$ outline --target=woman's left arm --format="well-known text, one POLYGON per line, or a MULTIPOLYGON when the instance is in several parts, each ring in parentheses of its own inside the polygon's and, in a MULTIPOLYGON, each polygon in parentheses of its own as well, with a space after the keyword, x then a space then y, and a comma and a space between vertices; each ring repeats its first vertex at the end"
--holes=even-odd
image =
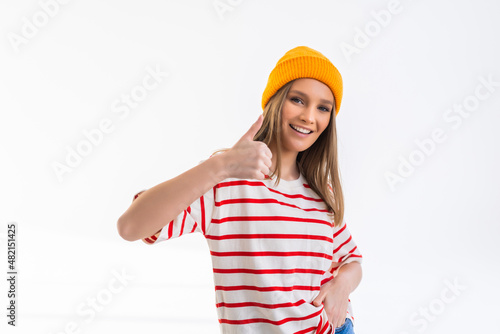
POLYGON ((346 317, 348 304, 349 295, 354 291, 361 281, 362 275, 361 263, 354 261, 340 267, 336 276, 326 283, 322 285, 319 294, 313 301, 313 305, 320 306, 322 302, 323 304, 329 320, 335 328, 341 326, 344 322, 346 317))

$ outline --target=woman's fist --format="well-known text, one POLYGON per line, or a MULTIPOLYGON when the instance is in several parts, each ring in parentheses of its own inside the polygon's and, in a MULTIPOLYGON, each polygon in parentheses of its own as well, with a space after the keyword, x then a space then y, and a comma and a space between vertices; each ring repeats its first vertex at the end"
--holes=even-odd
POLYGON ((224 153, 226 173, 229 178, 256 179, 261 180, 265 179, 265 175, 269 175, 270 173, 272 153, 268 146, 262 142, 252 140, 262 125, 263 121, 263 116, 259 115, 258 119, 242 137, 238 141, 232 148, 224 153))

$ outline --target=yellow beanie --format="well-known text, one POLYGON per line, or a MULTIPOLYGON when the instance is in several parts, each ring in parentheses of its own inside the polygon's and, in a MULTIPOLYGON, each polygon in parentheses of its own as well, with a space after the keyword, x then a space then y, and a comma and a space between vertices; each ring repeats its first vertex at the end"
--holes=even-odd
POLYGON ((269 75, 268 81, 262 97, 262 108, 264 109, 269 100, 282 86, 291 81, 298 78, 313 78, 318 80, 330 87, 335 99, 336 116, 338 114, 340 107, 343 91, 343 83, 341 75, 335 66, 331 63, 329 59, 319 52, 306 46, 300 46, 290 50, 277 62, 276 66, 269 75))

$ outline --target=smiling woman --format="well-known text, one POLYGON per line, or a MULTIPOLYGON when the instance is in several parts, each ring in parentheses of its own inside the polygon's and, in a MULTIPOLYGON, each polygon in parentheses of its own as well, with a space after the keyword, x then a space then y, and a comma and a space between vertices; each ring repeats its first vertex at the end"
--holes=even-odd
POLYGON ((262 100, 263 113, 232 148, 217 151, 210 157, 184 173, 147 190, 137 193, 131 205, 118 221, 118 231, 123 238, 131 241, 140 239, 150 245, 195 232, 201 233, 207 240, 213 267, 217 312, 222 333, 309 333, 326 334, 339 333, 352 334, 354 318, 349 296, 360 282, 362 256, 343 218, 344 202, 338 169, 336 131, 336 119, 342 97, 342 78, 331 62, 319 52, 304 46, 289 50, 279 61, 270 75, 262 100))
MULTIPOLYGON (((301 78, 294 80, 283 104, 282 111, 281 147, 282 161, 285 161, 284 165, 288 164, 295 167, 294 161, 296 160, 298 153, 304 151, 313 145, 326 128, 330 122, 331 114, 331 109, 333 105, 333 95, 329 87, 320 81, 309 78, 301 78)), ((276 151, 276 142, 271 140, 270 147, 272 152, 276 151)), ((299 175, 298 166, 295 173, 289 171, 295 175, 299 175)), ((290 176, 283 176, 284 180, 290 176)))

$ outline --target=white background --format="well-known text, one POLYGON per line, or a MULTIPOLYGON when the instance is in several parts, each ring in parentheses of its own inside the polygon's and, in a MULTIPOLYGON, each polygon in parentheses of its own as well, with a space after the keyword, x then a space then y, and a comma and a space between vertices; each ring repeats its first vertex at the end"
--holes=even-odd
POLYGON ((179 1, 69 1, 54 8, 55 1, 3 1, 0 5, 0 112, 0 179, 1 265, 7 277, 6 224, 17 222, 17 328, 7 326, 7 280, 1 279, 2 328, 22 333, 218 333, 210 258, 202 235, 190 235, 153 246, 121 239, 117 232, 116 220, 130 205, 133 195, 190 169, 221 147, 232 147, 262 112, 260 100, 270 72, 284 52, 302 44, 320 51, 336 65, 344 78, 344 95, 337 121, 341 170, 346 202, 346 221, 364 257, 363 280, 351 297, 356 320, 355 333, 464 333, 497 331, 499 288, 494 283, 499 273, 499 176, 500 47, 498 41, 500 5, 495 1, 423 1, 401 0, 389 20, 380 13, 390 7, 390 1, 252 1, 220 0, 230 8, 218 13, 213 0, 179 1), (149 67, 168 74, 127 114, 115 113, 123 95, 138 92, 149 67), (95 131, 106 118, 112 127, 76 165, 59 175, 54 164, 66 165, 68 153, 89 142, 83 132, 95 131), (390 187, 387 173, 397 174, 402 161, 415 158, 413 170, 390 187), (496 82, 490 92, 484 87, 478 89, 486 97, 480 100, 473 96, 482 76, 496 82), (425 153, 417 143, 427 141, 441 128, 442 139, 425 153), (448 109, 469 103, 470 112, 462 116, 448 109), (44 3, 52 3, 51 16, 44 14, 44 3), (349 45, 358 51, 348 55, 341 49, 349 45), (113 278, 122 271, 127 278, 121 283, 113 278), (97 297, 96 311, 89 303, 97 297), (362 44, 361 32, 369 33, 362 44), (462 120, 450 122, 446 115, 462 120))

